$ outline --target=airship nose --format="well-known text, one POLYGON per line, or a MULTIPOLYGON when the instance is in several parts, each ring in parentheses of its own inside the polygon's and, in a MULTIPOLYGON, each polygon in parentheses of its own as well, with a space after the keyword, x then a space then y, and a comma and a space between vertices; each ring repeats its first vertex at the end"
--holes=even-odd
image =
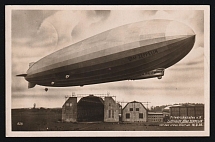
POLYGON ((191 51, 194 46, 195 42, 195 34, 193 30, 188 26, 182 23, 174 21, 172 21, 167 25, 165 33, 165 37, 167 41, 167 43, 174 41, 174 43, 173 44, 169 44, 169 46, 168 46, 171 51, 171 54, 168 60, 168 64, 167 62, 162 68, 166 68, 172 66, 183 58, 191 51))
POLYGON ((170 22, 167 26, 165 34, 166 37, 171 36, 195 36, 195 34, 193 30, 188 26, 182 23, 175 21, 171 21, 173 22, 170 22))

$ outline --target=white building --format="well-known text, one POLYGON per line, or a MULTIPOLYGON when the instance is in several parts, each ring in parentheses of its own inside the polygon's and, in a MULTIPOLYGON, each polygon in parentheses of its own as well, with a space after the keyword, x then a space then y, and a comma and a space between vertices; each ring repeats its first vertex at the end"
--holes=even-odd
POLYGON ((122 113, 122 121, 127 122, 146 122, 147 120, 147 110, 141 102, 138 102, 135 101, 127 103, 125 107, 123 108, 122 113))

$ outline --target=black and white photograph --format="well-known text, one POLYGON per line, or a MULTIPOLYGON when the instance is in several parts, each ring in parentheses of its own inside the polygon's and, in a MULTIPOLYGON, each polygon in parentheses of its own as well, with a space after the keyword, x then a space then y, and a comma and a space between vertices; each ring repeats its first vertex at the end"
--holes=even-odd
POLYGON ((62 6, 52 5, 47 6, 7 5, 5 9, 6 25, 6 96, 6 137, 32 136, 41 137, 45 136, 54 137, 58 136, 63 137, 115 136, 117 137, 130 136, 134 137, 159 136, 209 136, 210 125, 209 120, 210 97, 209 93, 210 47, 209 43, 210 39, 209 33, 210 29, 209 6, 196 5, 164 6, 156 5, 146 6, 140 5, 90 6, 66 5, 62 6))

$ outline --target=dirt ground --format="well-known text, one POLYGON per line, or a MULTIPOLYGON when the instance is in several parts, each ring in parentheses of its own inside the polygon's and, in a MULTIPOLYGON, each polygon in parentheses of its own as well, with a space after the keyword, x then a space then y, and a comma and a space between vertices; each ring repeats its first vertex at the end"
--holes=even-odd
POLYGON ((71 123, 61 122, 61 113, 62 113, 61 109, 13 109, 12 112, 12 131, 204 131, 204 127, 203 126, 195 127, 190 126, 184 127, 163 127, 159 126, 159 123, 111 123, 101 122, 75 123, 71 123))

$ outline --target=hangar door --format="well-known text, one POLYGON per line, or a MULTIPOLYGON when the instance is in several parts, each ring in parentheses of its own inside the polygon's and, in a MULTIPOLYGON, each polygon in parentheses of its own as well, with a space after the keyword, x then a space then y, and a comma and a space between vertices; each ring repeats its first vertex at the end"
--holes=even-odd
POLYGON ((82 122, 87 122, 100 121, 104 121, 104 102, 102 98, 91 95, 90 96, 84 97, 80 99, 77 105, 77 121, 82 122))

